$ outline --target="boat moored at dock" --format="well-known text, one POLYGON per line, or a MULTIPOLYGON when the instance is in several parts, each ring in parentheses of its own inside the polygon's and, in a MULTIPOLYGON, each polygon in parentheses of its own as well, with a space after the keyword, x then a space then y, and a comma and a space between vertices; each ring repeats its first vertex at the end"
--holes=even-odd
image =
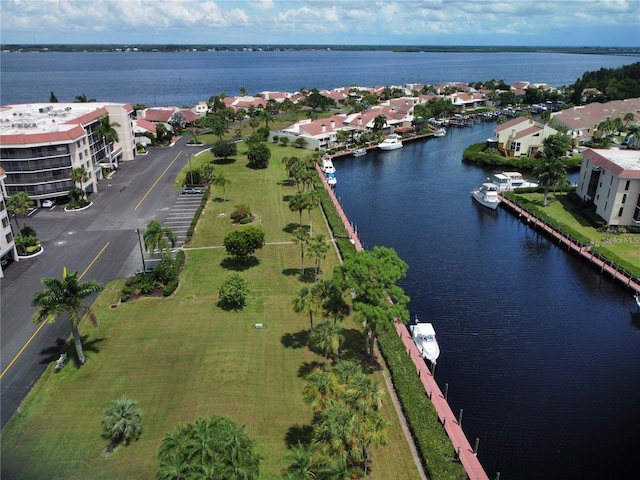
POLYGON ((416 345, 421 356, 432 364, 435 365, 440 353, 440 349, 436 339, 436 334, 432 324, 420 322, 416 315, 415 323, 409 326, 412 338, 412 339, 416 345))
POLYGON ((488 208, 495 210, 498 206, 500 202, 500 199, 498 195, 498 187, 494 183, 490 182, 485 182, 479 187, 473 190, 472 190, 471 194, 475 201, 488 208))
POLYGON ((497 185, 498 191, 513 191, 518 188, 537 187, 538 183, 524 179, 521 173, 517 172, 501 172, 493 175, 492 182, 497 185))
POLYGON ((396 134, 390 134, 384 141, 377 145, 379 149, 387 151, 391 150, 395 150, 403 147, 402 141, 400 136, 396 134))
POLYGON ((354 150, 353 149, 352 155, 355 157, 363 156, 366 155, 367 151, 366 149, 362 148, 354 150))

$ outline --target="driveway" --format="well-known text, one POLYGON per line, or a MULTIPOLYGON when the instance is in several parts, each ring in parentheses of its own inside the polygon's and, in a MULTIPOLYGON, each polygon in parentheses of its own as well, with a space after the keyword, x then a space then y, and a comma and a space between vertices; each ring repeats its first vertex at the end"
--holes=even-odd
MULTIPOLYGON (((60 346, 64 344, 70 333, 67 318, 60 318, 53 324, 34 325, 30 319, 36 310, 29 305, 34 293, 42 288, 41 277, 61 277, 64 266, 70 272, 78 271, 83 281, 96 280, 106 285, 110 280, 131 276, 142 263, 136 228, 143 232, 150 220, 156 219, 164 226, 169 214, 184 216, 193 215, 198 206, 183 210, 184 200, 178 191, 170 187, 180 169, 188 162, 189 155, 196 153, 192 147, 185 147, 185 139, 179 139, 172 148, 150 148, 148 155, 123 164, 112 178, 99 181, 98 191, 88 198, 94 205, 83 211, 65 212, 62 206, 39 210, 26 221, 35 230, 44 248, 44 253, 32 259, 15 262, 6 268, 4 278, 0 280, 0 306, 1 352, 0 357, 1 423, 2 427, 18 408, 20 403, 48 365, 57 359, 60 346)), ((181 238, 180 246, 185 241, 181 226, 177 233, 181 238)), ((200 201, 201 195, 193 195, 193 201, 200 201)))

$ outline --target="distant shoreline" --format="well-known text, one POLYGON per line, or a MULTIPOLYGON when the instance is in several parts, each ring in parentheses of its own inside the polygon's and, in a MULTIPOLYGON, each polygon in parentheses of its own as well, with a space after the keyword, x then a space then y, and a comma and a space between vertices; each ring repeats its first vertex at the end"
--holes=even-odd
POLYGON ((613 55, 640 55, 640 47, 599 47, 595 46, 573 47, 551 46, 448 46, 418 45, 277 45, 187 44, 1 44, 0 48, 2 52, 129 52, 137 53, 144 52, 168 52, 187 51, 191 52, 222 51, 257 51, 261 52, 278 51, 388 51, 402 53, 438 52, 447 53, 512 53, 516 52, 613 55))

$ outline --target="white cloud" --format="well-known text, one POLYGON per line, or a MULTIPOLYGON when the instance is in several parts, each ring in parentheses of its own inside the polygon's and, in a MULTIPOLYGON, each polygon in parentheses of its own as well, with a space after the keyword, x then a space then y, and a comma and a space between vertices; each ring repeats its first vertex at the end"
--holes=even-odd
POLYGON ((272 10, 275 6, 274 1, 272 0, 249 0, 248 3, 251 8, 262 11, 272 10))

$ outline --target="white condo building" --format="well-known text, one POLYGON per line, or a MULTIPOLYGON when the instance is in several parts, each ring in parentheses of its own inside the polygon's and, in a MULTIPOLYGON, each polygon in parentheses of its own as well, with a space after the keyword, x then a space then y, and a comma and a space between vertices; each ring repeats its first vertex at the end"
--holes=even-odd
POLYGON ((6 206, 6 200, 7 196, 4 181, 6 177, 5 171, 0 167, 0 253, 0 278, 3 278, 3 269, 11 260, 17 260, 17 254, 14 242, 10 219, 6 206))
POLYGON ((39 205, 46 199, 65 196, 75 185, 70 178, 71 169, 81 167, 85 169, 88 179, 82 186, 87 193, 97 192, 97 179, 102 178, 102 168, 117 168, 119 162, 133 160, 136 154, 134 130, 134 112, 132 106, 128 104, 97 102, 83 103, 47 103, 0 106, 0 165, 5 171, 6 194, 10 196, 21 191, 25 192, 39 205), (101 119, 107 116, 118 136, 118 142, 108 143, 98 132, 101 119))

